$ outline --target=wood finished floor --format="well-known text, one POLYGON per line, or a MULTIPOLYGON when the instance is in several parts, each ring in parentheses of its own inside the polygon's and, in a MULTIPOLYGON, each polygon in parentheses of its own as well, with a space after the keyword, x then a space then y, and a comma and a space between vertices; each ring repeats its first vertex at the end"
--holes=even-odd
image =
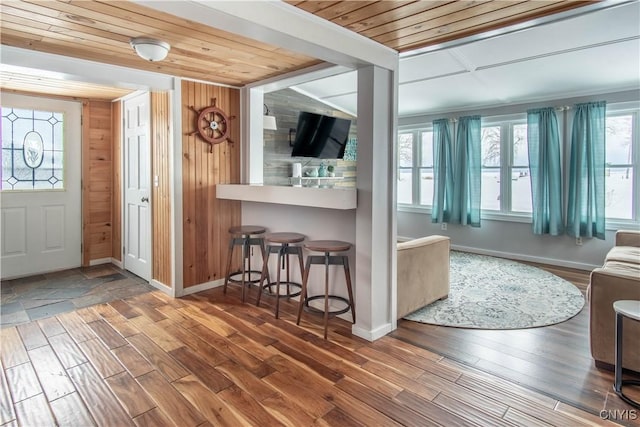
MULTIPOLYGON (((295 326, 295 304, 281 303, 279 320, 274 319, 270 298, 263 298, 263 308, 241 303, 237 285, 226 296, 218 289, 175 300, 155 292, 82 309, 1 330, 0 425, 46 426, 50 425, 155 426, 242 426, 246 425, 329 426, 437 426, 545 426, 616 425, 596 415, 465 364, 478 361, 484 356, 471 352, 463 363, 422 348, 425 341, 416 346, 390 335, 371 344, 350 334, 350 324, 339 319, 331 319, 329 340, 323 340, 319 316, 304 314, 301 326, 295 326)), ((608 409, 626 408, 611 396, 606 403, 608 409)), ((401 331, 419 333, 403 323, 401 331)))

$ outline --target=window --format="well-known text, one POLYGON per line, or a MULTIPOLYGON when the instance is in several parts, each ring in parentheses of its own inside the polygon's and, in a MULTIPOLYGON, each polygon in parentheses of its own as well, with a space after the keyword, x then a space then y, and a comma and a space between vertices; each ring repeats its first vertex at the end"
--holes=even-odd
POLYGON ((522 214, 528 214, 532 213, 531 184, 529 174, 528 149, 527 142, 527 124, 521 120, 494 122, 483 127, 481 145, 482 161, 481 208, 485 211, 492 211, 507 214, 517 213, 522 214))
POLYGON ((2 107, 2 178, 0 182, 0 190, 33 190, 64 189, 63 150, 63 132, 64 122, 62 113, 2 107))
POLYGON ((614 112, 607 114, 606 121, 605 154, 606 158, 605 181, 605 204, 606 218, 616 220, 633 220, 638 216, 637 209, 634 205, 640 202, 633 197, 639 192, 633 190, 637 178, 637 156, 634 151, 637 147, 638 142, 637 127, 638 113, 618 113, 614 112))
POLYGON ((400 132, 398 139, 398 176, 397 195, 398 203, 403 204, 409 204, 427 206, 431 206, 433 198, 433 136, 432 132, 429 128, 428 130, 415 130, 400 132))

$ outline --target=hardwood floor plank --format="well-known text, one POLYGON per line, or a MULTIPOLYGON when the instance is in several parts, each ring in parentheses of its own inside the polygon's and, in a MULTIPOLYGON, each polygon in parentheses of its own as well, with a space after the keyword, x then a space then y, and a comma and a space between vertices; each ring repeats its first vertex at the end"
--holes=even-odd
POLYGON ((241 319, 213 306, 210 306, 202 311, 218 319, 226 324, 238 333, 248 338, 249 340, 257 342, 263 346, 267 346, 276 341, 271 335, 262 333, 260 329, 254 327, 249 323, 242 320, 241 319))
POLYGON ((390 400, 386 399, 381 394, 366 387, 346 377, 337 382, 336 387, 367 404, 375 408, 379 411, 398 422, 406 426, 417 426, 433 425, 433 421, 402 405, 390 400))
POLYGON ((138 376, 143 375, 154 370, 154 368, 135 348, 130 345, 126 345, 115 349, 112 352, 133 378, 137 378, 138 376))
POLYGON ((96 311, 93 307, 87 307, 79 309, 76 312, 84 322, 88 324, 90 323, 101 319, 101 317, 96 311))
POLYGON ((205 340, 228 358, 235 361, 240 364, 260 378, 273 372, 268 365, 253 355, 219 335, 203 325, 200 325, 191 329, 196 334, 205 340))
POLYGON ((231 380, 230 384, 234 384, 252 395, 257 401, 261 402, 265 399, 278 395, 278 392, 259 379, 250 372, 232 360, 229 360, 216 366, 216 370, 222 372, 225 376, 231 380))
POLYGON ((260 401, 260 402, 265 409, 275 418, 280 422, 288 426, 302 426, 311 425, 314 423, 314 419, 305 412, 295 401, 288 399, 279 394, 277 394, 260 401))
POLYGON ((244 335, 237 333, 229 336, 226 339, 254 356, 263 362, 266 361, 275 355, 280 353, 276 349, 271 346, 266 346, 266 347, 258 342, 250 340, 244 335))
POLYGON ((81 427, 95 426, 96 423, 82 400, 77 392, 75 392, 49 403, 56 419, 57 425, 61 426, 76 427, 81 427))
POLYGON ((105 382, 103 382, 99 374, 89 363, 86 363, 72 368, 67 371, 77 389, 80 396, 94 419, 99 426, 131 426, 134 424, 119 403, 117 399, 111 392, 105 382))
POLYGON ((363 356, 371 360, 377 361, 385 365, 389 366, 389 368, 394 369, 399 372, 404 376, 407 376, 414 379, 424 374, 424 370, 402 361, 390 355, 369 347, 365 348, 362 348, 359 353, 363 356))
POLYGON ((360 422, 366 426, 400 426, 401 424, 385 415, 377 409, 341 390, 334 387, 330 392, 323 395, 324 399, 330 402, 342 411, 360 422))
POLYGON ((186 427, 191 426, 197 426, 206 420, 195 407, 187 400, 157 371, 153 371, 141 376, 137 380, 147 393, 155 402, 157 406, 162 407, 165 413, 175 424, 186 427))
POLYGON ((37 322, 46 337, 50 337, 61 334, 67 332, 64 328, 60 323, 56 317, 50 317, 41 319, 37 322))
POLYGON ((129 319, 142 315, 138 311, 126 302, 122 300, 116 300, 108 303, 108 304, 121 314, 125 318, 129 319))
POLYGON ((562 402, 559 402, 556 408, 557 411, 564 414, 574 418, 576 423, 582 424, 582 425, 595 427, 602 426, 610 427, 614 426, 618 424, 608 420, 604 420, 601 416, 589 413, 581 409, 573 407, 562 402))
MULTIPOLYGON (((12 400, 12 398, 10 394, 9 381, 5 375, 5 371, 0 363, 0 425, 7 424, 16 420, 16 415, 12 400)), ((19 388, 18 385, 11 384, 11 386, 15 388, 19 388)))
POLYGON ((181 347, 168 353, 184 366, 207 387, 211 390, 216 393, 232 385, 232 381, 209 364, 195 353, 186 347, 181 347))
POLYGON ((396 396, 393 400, 431 420, 432 423, 448 427, 471 427, 476 424, 446 410, 441 408, 433 403, 417 395, 407 391, 403 391, 396 396))
POLYGON ((178 309, 179 312, 197 321, 200 325, 209 329, 221 337, 225 337, 237 332, 235 329, 220 319, 213 317, 193 306, 188 305, 186 307, 178 309))
POLYGON ((57 316, 58 319, 65 328, 71 337, 78 343, 95 338, 96 336, 91 328, 88 327, 76 312, 69 312, 57 316))
POLYGON ((63 333, 49 338, 50 344, 65 369, 68 369, 83 363, 88 362, 82 351, 66 331, 63 333))
POLYGON ((39 381, 48 400, 51 401, 74 392, 75 390, 64 369, 60 363, 53 350, 48 344, 28 351, 28 353, 39 381))
MULTIPOLYGON (((370 361, 362 366, 363 369, 404 389, 410 391, 423 397, 428 400, 433 399, 443 388, 423 383, 425 382, 420 382, 406 376, 394 369, 390 369, 387 365, 374 361, 370 361)), ((444 384, 442 387, 446 387, 449 383, 443 380, 444 384)))
POLYGON ((48 341, 40 328, 37 322, 29 322, 31 323, 21 324, 16 327, 25 346, 26 350, 29 350, 48 345, 48 341))
POLYGON ((152 307, 143 303, 136 305, 136 310, 140 312, 142 316, 143 316, 149 319, 153 322, 161 321, 167 318, 161 313, 153 307, 152 307))
MULTIPOLYGON (((187 329, 198 325, 199 323, 191 317, 185 315, 177 310, 177 308, 170 305, 166 305, 157 308, 158 311, 168 318, 182 327, 187 329)), ((183 304, 180 308, 184 306, 183 304)))
POLYGON ((79 346, 87 357, 93 366, 102 378, 107 378, 113 375, 119 374, 125 370, 123 366, 119 362, 111 353, 100 339, 95 338, 79 343, 79 346))
POLYGON ((127 338, 131 345, 151 363, 167 380, 171 382, 190 374, 189 371, 159 347, 156 344, 143 334, 139 334, 127 338))
POLYGON ((202 413, 204 417, 215 425, 227 427, 235 427, 243 424, 244 420, 240 417, 215 393, 206 387, 195 378, 195 376, 190 375, 171 383, 188 401, 202 413))
POLYGON ((361 423, 354 419, 346 413, 339 408, 334 408, 322 417, 321 420, 325 423, 322 425, 341 427, 364 427, 365 425, 361 423))
POLYGON ((240 388, 235 386, 232 386, 219 393, 220 397, 226 402, 237 410, 242 412, 242 416, 248 420, 254 425, 259 426, 275 426, 284 425, 272 415, 249 394, 240 388))
POLYGON ((510 407, 504 417, 504 419, 513 423, 520 426, 543 427, 550 427, 551 425, 531 416, 510 407))
POLYGON ((310 416, 314 418, 318 418, 323 416, 332 409, 334 405, 319 397, 324 395, 323 393, 329 390, 332 386, 319 384, 315 382, 313 377, 293 378, 286 374, 281 372, 276 372, 262 379, 268 384, 289 400, 294 401, 310 416))
POLYGON ((124 338, 141 333, 140 329, 139 329, 132 323, 128 319, 120 318, 109 318, 107 320, 111 327, 120 334, 124 338))
POLYGON ((133 420, 137 427, 175 427, 179 425, 172 422, 164 412, 157 408, 152 409, 152 410, 140 415, 133 420))
POLYGON ((491 415, 489 411, 484 411, 482 407, 474 407, 452 396, 450 396, 444 393, 440 393, 433 400, 434 403, 450 413, 457 414, 471 422, 480 425, 487 424, 492 426, 503 427, 513 426, 513 424, 503 420, 502 417, 506 411, 506 405, 505 407, 505 411, 498 416, 498 417, 491 415))
POLYGON ((103 342, 106 346, 110 350, 127 344, 127 341, 119 334, 103 319, 99 318, 98 320, 87 323, 88 325, 103 342))
POLYGON ((215 366, 229 359, 227 356, 217 350, 207 342, 194 333, 175 324, 167 326, 166 331, 192 350, 205 359, 210 365, 215 366))
POLYGON ((404 388, 381 378, 362 368, 340 360, 338 363, 334 365, 336 371, 360 383, 365 386, 382 394, 390 398, 392 398, 402 391, 404 388))
POLYGON ((57 424, 48 402, 44 394, 39 394, 28 399, 15 403, 15 408, 18 424, 22 426, 53 426, 57 424))
POLYGON ((168 352, 175 350, 183 346, 183 343, 182 343, 170 334, 166 332, 166 328, 171 325, 173 325, 173 321, 167 319, 156 322, 151 322, 147 319, 141 316, 130 320, 129 322, 133 324, 156 344, 165 351, 168 352), (143 320, 138 323, 138 319, 143 320))
POLYGON ((7 387, 2 387, 2 393, 6 393, 11 392, 11 396, 6 395, 2 395, 2 408, 5 409, 5 401, 10 407, 11 401, 18 402, 43 393, 43 391, 35 371, 31 363, 28 362, 5 370, 7 387))
POLYGON ((26 349, 17 329, 13 326, 8 328, 0 329, 0 337, 2 341, 2 345, 0 348, 0 360, 2 361, 2 365, 6 368, 10 368, 23 363, 29 362, 29 358, 26 349))
MULTIPOLYGON (((344 377, 342 374, 322 363, 318 361, 311 355, 305 354, 279 341, 271 345, 282 353, 285 354, 291 358, 296 360, 300 363, 305 365, 328 380, 335 383, 344 377)), ((332 364, 336 362, 335 359, 332 364)))
POLYGON ((147 395, 137 382, 130 376, 128 372, 124 372, 107 378, 106 381, 109 387, 129 416, 133 418, 155 408, 155 404, 147 395))

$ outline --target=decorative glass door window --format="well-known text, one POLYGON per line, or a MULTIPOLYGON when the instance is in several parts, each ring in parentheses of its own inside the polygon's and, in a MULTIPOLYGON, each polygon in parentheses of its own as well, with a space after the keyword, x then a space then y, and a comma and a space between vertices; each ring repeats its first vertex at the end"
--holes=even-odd
POLYGON ((63 113, 2 107, 2 166, 0 187, 3 191, 10 190, 35 190, 64 189, 64 143, 63 139, 64 119, 63 113))

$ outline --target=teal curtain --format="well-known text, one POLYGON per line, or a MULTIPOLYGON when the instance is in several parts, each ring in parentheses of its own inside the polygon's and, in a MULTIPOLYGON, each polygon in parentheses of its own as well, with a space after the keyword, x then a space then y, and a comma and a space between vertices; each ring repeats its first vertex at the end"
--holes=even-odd
POLYGON ((453 151, 451 131, 448 119, 441 119, 433 121, 433 142, 434 192, 432 206, 432 222, 449 222, 453 201, 453 159, 452 155, 453 151))
POLYGON ((468 116, 459 118, 456 141, 455 156, 454 184, 452 214, 449 222, 480 227, 481 175, 481 116, 468 116))
POLYGON ((600 101, 591 103, 577 104, 572 128, 567 217, 567 234, 574 237, 594 237, 605 240, 605 132, 606 102, 600 101))
POLYGON ((559 136, 557 119, 554 108, 543 108, 527 110, 527 137, 532 198, 532 204, 533 234, 542 234, 559 235, 564 233, 562 210, 562 184, 560 150, 559 136))

